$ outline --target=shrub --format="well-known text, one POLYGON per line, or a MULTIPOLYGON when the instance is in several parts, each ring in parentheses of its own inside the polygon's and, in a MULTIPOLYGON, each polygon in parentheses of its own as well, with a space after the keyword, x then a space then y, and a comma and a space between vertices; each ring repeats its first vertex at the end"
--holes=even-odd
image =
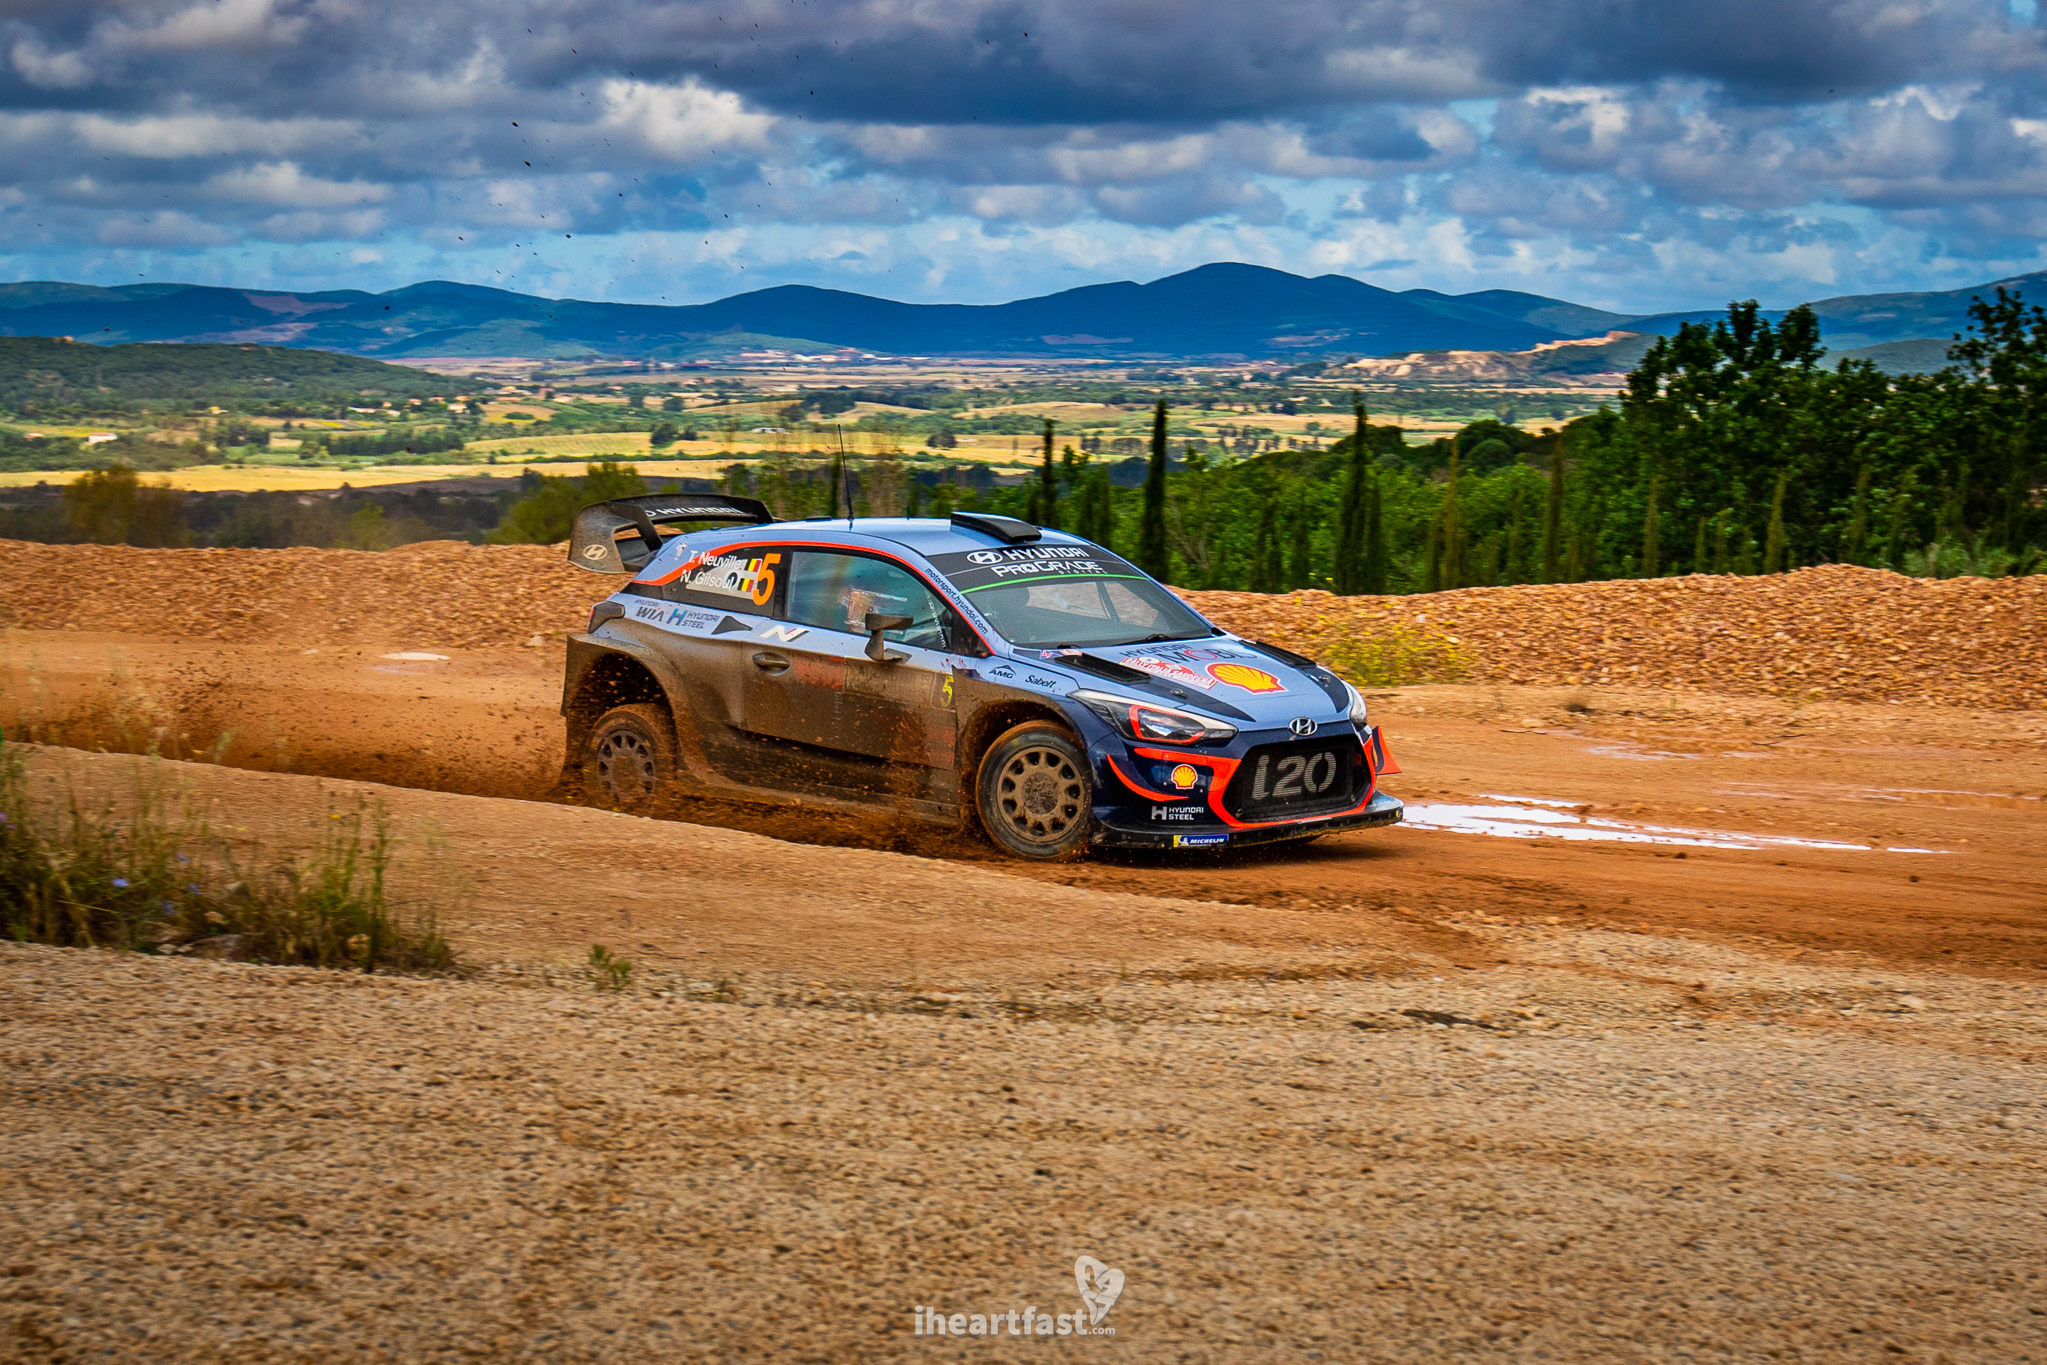
POLYGON ((1323 621, 1317 654, 1330 668, 1357 685, 1382 687, 1424 683, 1460 682, 1472 671, 1473 659, 1460 643, 1447 636, 1394 623, 1362 635, 1347 627, 1331 627, 1323 621))
POLYGON ((53 945, 177 953, 224 935, 245 935, 241 955, 272 963, 414 972, 448 971, 457 963, 431 909, 403 915, 387 899, 387 879, 393 847, 387 811, 379 802, 329 812, 309 857, 263 862, 259 852, 239 855, 174 793, 153 761, 138 769, 134 791, 124 810, 115 800, 85 801, 74 791, 48 803, 32 800, 22 751, 0 743, 0 915, 10 938, 53 945))

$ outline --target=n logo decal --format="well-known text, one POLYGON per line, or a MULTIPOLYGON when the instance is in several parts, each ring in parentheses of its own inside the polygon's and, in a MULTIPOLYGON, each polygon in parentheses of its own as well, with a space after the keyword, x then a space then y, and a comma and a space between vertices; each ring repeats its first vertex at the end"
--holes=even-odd
POLYGON ((807 627, 771 626, 759 631, 758 638, 785 643, 790 643, 807 633, 807 627))

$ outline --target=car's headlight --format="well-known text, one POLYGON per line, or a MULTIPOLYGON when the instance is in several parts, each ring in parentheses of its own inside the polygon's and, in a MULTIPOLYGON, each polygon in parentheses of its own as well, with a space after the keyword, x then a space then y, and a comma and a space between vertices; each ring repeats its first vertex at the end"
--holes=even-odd
POLYGON ((1349 719, 1361 728, 1368 724, 1367 707, 1364 696, 1352 685, 1345 681, 1344 685, 1350 697, 1349 719))
POLYGON ((1126 698, 1083 688, 1069 694, 1072 699, 1086 706, 1125 737, 1136 741, 1181 744, 1227 742, 1237 736, 1236 728, 1224 722, 1145 701, 1126 698))

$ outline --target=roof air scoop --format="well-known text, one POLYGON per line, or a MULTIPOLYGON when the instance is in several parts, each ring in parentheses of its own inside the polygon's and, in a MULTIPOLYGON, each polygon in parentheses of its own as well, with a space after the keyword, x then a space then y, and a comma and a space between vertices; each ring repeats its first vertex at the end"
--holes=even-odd
POLYGON ((1042 535, 1041 529, 1018 519, 992 514, 965 512, 953 512, 949 520, 953 526, 983 533, 1009 544, 1024 543, 1039 540, 1042 535))

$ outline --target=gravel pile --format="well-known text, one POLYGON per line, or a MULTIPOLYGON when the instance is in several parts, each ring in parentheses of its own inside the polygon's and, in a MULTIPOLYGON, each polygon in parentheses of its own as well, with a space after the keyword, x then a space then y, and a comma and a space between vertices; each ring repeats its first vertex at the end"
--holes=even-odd
POLYGON ((1341 598, 1313 590, 1280 596, 1196 591, 1187 595, 1206 615, 1242 634, 1312 653, 1340 635, 1381 636, 1393 631, 1452 640, 1471 658, 1473 679, 1537 685, 1609 685, 1705 692, 2016 709, 2047 707, 2047 578, 1925 580, 1850 566, 1824 566, 1774 576, 1717 576, 1467 589, 1422 596, 1341 598))
MULTIPOLYGON (((1844 565, 1762 577, 1713 576, 1462 590, 1424 596, 1340 598, 1319 591, 1276 595, 1200 592, 1187 594, 1206 614, 1241 633, 1312 653, 1343 632, 1369 636, 1393 629, 1457 642, 1480 679, 1542 685, 1657 687, 1729 695, 1764 695, 2017 709, 2047 707, 2047 577, 1929 581, 1844 565)), ((559 546, 479 547, 435 541, 381 553, 334 550, 147 550, 0 542, 0 626, 321 643, 360 639, 442 648, 511 645, 580 628, 608 580, 569 567, 559 546)))

